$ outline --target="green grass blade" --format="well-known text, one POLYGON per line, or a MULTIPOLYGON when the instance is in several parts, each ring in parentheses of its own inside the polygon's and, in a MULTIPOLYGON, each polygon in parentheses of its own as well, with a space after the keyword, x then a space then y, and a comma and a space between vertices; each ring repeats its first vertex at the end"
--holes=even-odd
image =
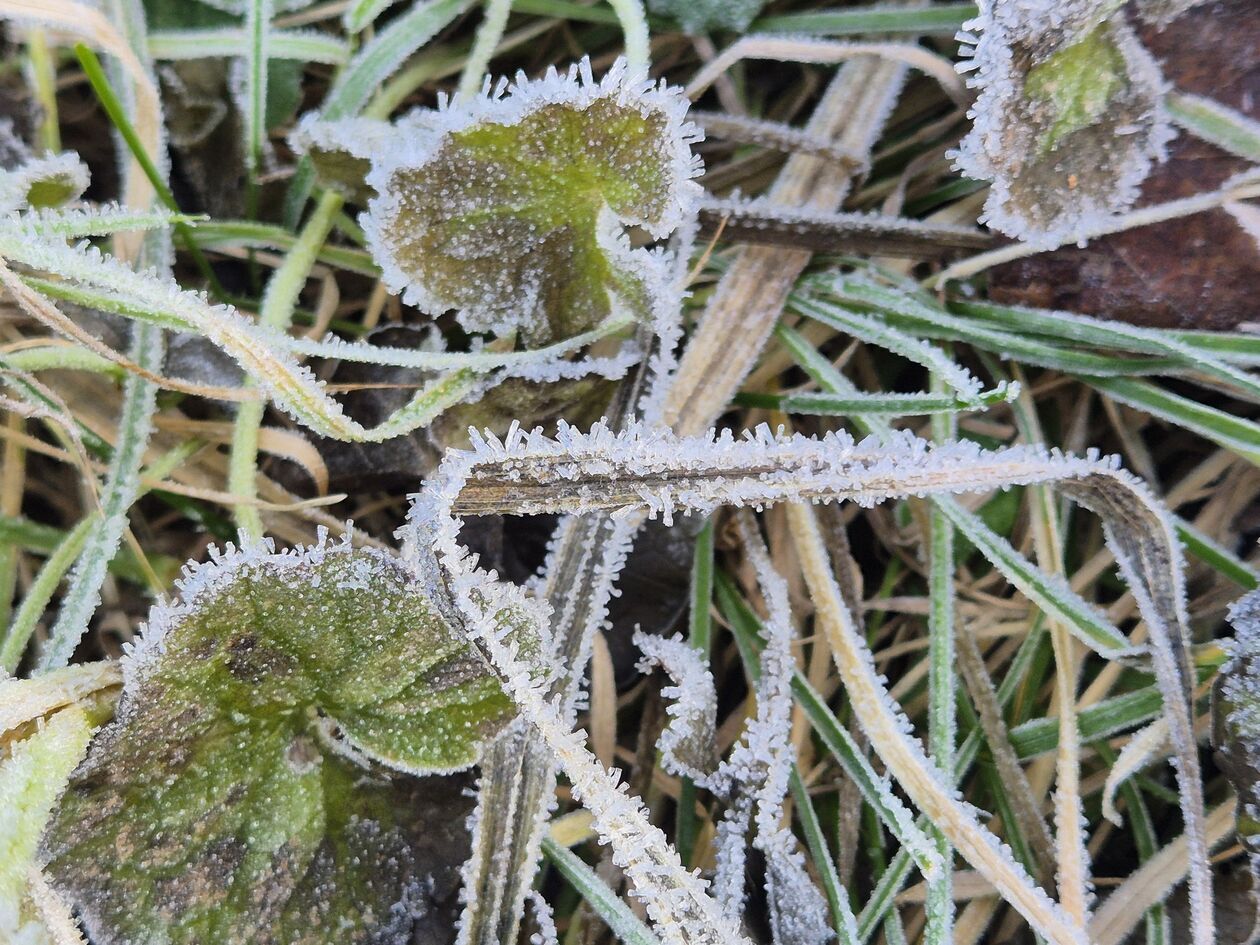
POLYGON ((1211 99, 1180 92, 1174 92, 1165 99, 1165 108, 1175 123, 1193 134, 1229 152, 1253 163, 1260 163, 1260 124, 1248 117, 1211 99))
POLYGON ((1260 465, 1260 425, 1164 389, 1144 379, 1111 377, 1107 378, 1084 377, 1085 382, 1115 400, 1196 433, 1256 465, 1260 465))
MULTIPOLYGON (((173 61, 218 57, 226 58, 237 57, 248 44, 246 31, 235 26, 211 29, 165 30, 150 33, 147 45, 153 59, 173 61)), ((328 34, 307 30, 272 30, 268 44, 269 58, 337 65, 343 64, 349 56, 349 47, 344 41, 328 34)))
POLYGON ((873 6, 783 14, 764 17, 754 22, 749 32, 787 33, 797 35, 845 36, 871 34, 910 34, 941 33, 952 34, 961 28, 963 23, 977 15, 978 9, 974 3, 947 3, 925 7, 873 6))
POLYGON ((575 854, 548 836, 542 839, 542 851, 547 858, 582 897, 591 908, 605 923, 617 938, 626 945, 660 945, 659 941, 651 931, 630 909, 622 900, 618 898, 590 867, 575 854))

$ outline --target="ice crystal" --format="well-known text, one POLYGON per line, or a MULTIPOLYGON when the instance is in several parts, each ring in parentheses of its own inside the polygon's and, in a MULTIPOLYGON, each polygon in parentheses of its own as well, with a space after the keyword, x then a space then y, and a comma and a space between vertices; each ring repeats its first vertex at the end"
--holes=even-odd
MULTIPOLYGON (((187 570, 178 603, 160 603, 123 661, 125 687, 117 719, 100 735, 57 812, 45 842, 51 877, 77 906, 94 941, 236 942, 321 940, 323 924, 381 943, 410 941, 411 924, 405 904, 424 877, 416 852, 425 846, 420 780, 390 777, 388 769, 416 773, 465 769, 513 715, 510 702, 467 641, 436 610, 426 592, 395 557, 383 552, 322 543, 297 552, 275 553, 266 545, 216 554, 209 564, 187 570)), ((515 637, 513 645, 532 653, 532 644, 515 637)))
POLYGON ((982 3, 979 17, 969 22, 960 38, 972 58, 963 67, 972 72, 969 83, 981 92, 970 113, 975 124, 957 152, 958 167, 969 176, 993 181, 982 221, 1007 234, 1045 247, 1083 239, 1100 220, 1130 207, 1154 161, 1162 160, 1173 132, 1161 105, 1166 85, 1155 62, 1139 42, 1115 3, 1093 0, 1047 3, 1042 0, 982 3))
POLYGON ((698 165, 689 148, 700 134, 685 118, 686 102, 676 90, 648 82, 618 62, 597 82, 585 60, 562 75, 552 69, 542 80, 499 84, 480 98, 428 113, 371 158, 367 183, 375 193, 363 224, 371 251, 383 269, 385 283, 407 301, 435 314, 451 308, 469 331, 519 331, 527 342, 545 341, 581 332, 616 310, 650 320, 658 299, 669 297, 668 269, 658 255, 631 247, 623 227, 638 226, 659 239, 679 226, 695 199, 698 165))
POLYGON ((637 666, 640 672, 648 672, 654 666, 662 666, 675 683, 660 690, 662 698, 670 700, 667 710, 670 721, 658 742, 664 768, 675 775, 688 777, 704 787, 709 784, 709 776, 715 767, 717 698, 713 678, 700 653, 679 635, 667 638, 636 632, 633 641, 643 655, 637 666))

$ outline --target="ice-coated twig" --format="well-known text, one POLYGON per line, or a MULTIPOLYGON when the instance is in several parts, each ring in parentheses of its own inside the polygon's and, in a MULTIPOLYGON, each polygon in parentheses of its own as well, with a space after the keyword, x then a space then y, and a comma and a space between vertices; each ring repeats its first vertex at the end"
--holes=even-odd
POLYGON ((575 796, 593 812, 595 829, 612 850, 614 861, 625 871, 665 944, 744 942, 740 932, 706 891, 706 882, 684 868, 662 832, 650 823, 645 808, 585 747, 585 732, 575 731, 566 723, 564 699, 548 695, 550 671, 526 660, 507 632, 514 626, 527 625, 545 634, 551 610, 544 602, 526 597, 520 588, 495 582, 458 543, 459 520, 454 517, 452 504, 473 466, 467 453, 445 462, 414 501, 405 531, 408 556, 423 579, 434 585, 434 595, 449 599, 454 615, 484 654, 526 721, 538 731, 571 781, 575 796))
POLYGON ((755 797, 756 846, 767 859, 766 888, 775 945, 821 945, 834 937, 826 902, 806 870, 803 854, 790 828, 783 823, 783 807, 795 754, 791 733, 793 699, 790 685, 796 665, 790 646, 794 637, 787 583, 774 568, 751 513, 743 509, 737 520, 743 548, 755 572, 769 615, 764 624, 767 640, 761 656, 761 671, 755 687, 757 712, 728 764, 729 776, 755 797))

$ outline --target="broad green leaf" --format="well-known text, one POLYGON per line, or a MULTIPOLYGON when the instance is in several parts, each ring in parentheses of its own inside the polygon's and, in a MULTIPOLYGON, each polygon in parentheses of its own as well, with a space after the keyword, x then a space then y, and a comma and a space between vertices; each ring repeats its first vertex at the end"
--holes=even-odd
POLYGON ((657 238, 672 232, 693 198, 695 165, 688 147, 696 132, 684 119, 686 103, 676 92, 642 82, 619 64, 597 83, 585 62, 564 76, 553 73, 467 105, 435 112, 411 123, 393 146, 372 154, 368 183, 376 192, 363 225, 373 254, 382 267, 386 284, 409 302, 435 315, 451 308, 467 330, 503 333, 516 328, 527 343, 534 344, 584 331, 618 309, 646 318, 663 292, 665 273, 658 256, 630 246, 623 228, 638 225, 657 238))
POLYGON ((412 776, 466 768, 477 759, 481 745, 512 718, 511 704, 467 640, 440 616, 416 577, 391 555, 342 544, 281 555, 262 549, 230 552, 183 583, 181 603, 156 607, 141 641, 125 658, 125 689, 117 719, 96 741, 62 801, 46 839, 49 875, 67 898, 77 906, 96 945, 145 942, 184 943, 410 943, 414 915, 433 876, 455 869, 468 852, 462 817, 447 810, 437 822, 429 800, 466 812, 467 804, 445 779, 412 776), (458 840, 434 852, 431 838, 452 831, 458 840))

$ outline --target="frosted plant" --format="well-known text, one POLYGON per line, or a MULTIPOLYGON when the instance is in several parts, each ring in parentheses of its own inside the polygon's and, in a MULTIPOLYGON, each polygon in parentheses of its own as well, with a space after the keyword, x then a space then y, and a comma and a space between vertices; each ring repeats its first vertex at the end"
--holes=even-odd
MULTIPOLYGON (((319 941, 323 926, 341 928, 352 940, 395 941, 410 924, 430 863, 418 862, 429 830, 417 780, 382 772, 431 773, 463 769, 477 759, 481 745, 511 719, 510 703, 468 643, 434 608, 423 585, 388 553, 323 542, 311 548, 276 554, 268 544, 225 552, 184 576, 178 602, 159 604, 123 660, 124 690, 115 720, 96 738, 86 762, 76 773, 44 840, 44 860, 55 887, 76 905, 93 942, 149 941, 188 942, 319 941)), ((524 654, 536 654, 540 639, 511 640, 524 654)))
POLYGON ((1222 669, 1214 694, 1214 741, 1224 770, 1237 794, 1240 807, 1237 823, 1237 835, 1248 851, 1252 874, 1252 894, 1258 925, 1260 920, 1260 774, 1260 661, 1260 594, 1254 591, 1232 605, 1229 617, 1235 631, 1234 639, 1226 644, 1230 660, 1222 669))
POLYGON ((1037 245, 1052 246, 1083 239, 1100 221, 1131 206, 1153 163, 1162 159, 1173 132, 1161 105, 1166 86, 1156 63, 1139 42, 1113 0, 1071 0, 1062 4, 1037 0, 982 3, 979 16, 966 24, 960 38, 969 60, 959 67, 971 73, 969 84, 980 92, 970 112, 975 124, 957 151, 958 166, 966 175, 993 182, 981 220, 1002 232, 1037 245))
POLYGON ((689 146, 700 134, 685 118, 686 102, 675 90, 646 81, 619 61, 597 82, 586 60, 561 74, 552 69, 542 80, 487 85, 480 97, 434 111, 413 112, 393 126, 363 121, 325 125, 307 119, 293 138, 296 146, 310 154, 327 179, 353 196, 371 195, 363 227, 387 285, 409 302, 434 315, 451 308, 468 331, 519 332, 524 339, 537 344, 583 331, 617 311, 648 321, 678 306, 666 261, 651 251, 631 248, 624 227, 636 225, 658 239, 668 236, 691 214, 699 188, 690 180, 699 170, 689 146))
POLYGON ((13 168, 0 170, 0 213, 8 214, 18 210, 57 207, 79 198, 87 189, 89 182, 88 169, 74 153, 63 153, 29 160, 13 168))
MULTIPOLYGON (((1177 549, 1168 521, 1144 488, 1108 461, 1067 457, 1027 447, 988 452, 959 442, 934 448, 912 437, 859 443, 834 434, 822 440, 776 436, 763 429, 744 437, 679 438, 664 430, 631 425, 618 435, 602 425, 582 434, 562 424, 555 438, 513 428, 505 439, 475 436, 471 452, 451 451, 415 502, 405 531, 409 560, 422 572, 437 563, 455 611, 527 721, 537 730, 595 819, 595 827, 633 884, 664 940, 671 943, 735 937, 730 923, 631 799, 564 723, 560 701, 547 698, 545 682, 504 636, 500 613, 511 610, 545 621, 548 612, 539 600, 531 610, 519 589, 496 583, 457 542, 461 514, 612 510, 627 516, 642 511, 669 519, 675 510, 709 510, 721 504, 760 505, 775 501, 852 499, 867 504, 893 497, 979 490, 1017 483, 1050 483, 1103 516, 1111 547, 1151 632, 1151 654, 1175 749, 1187 829, 1196 943, 1212 940, 1202 799, 1189 710, 1190 679, 1183 585, 1177 549)), ((868 649, 851 626, 833 623, 842 606, 828 604, 824 623, 856 713, 896 780, 965 858, 1047 939, 1061 945, 1086 942, 1087 932, 1046 895, 941 778, 878 676, 868 649)), ((719 877, 736 865, 742 848, 735 839, 754 806, 737 798, 720 843, 727 862, 719 865, 719 877)), ((790 903, 782 918, 813 928, 814 906, 790 903)), ((811 550, 810 580, 835 582, 811 550)), ((718 887, 722 903, 741 902, 737 884, 718 887)), ((751 758, 766 758, 750 737, 751 758)))
MULTIPOLYGON (((278 405, 307 428, 338 439, 378 441, 395 437, 427 424, 445 408, 476 397, 505 378, 515 376, 544 380, 595 374, 620 378, 641 355, 631 344, 612 357, 570 360, 571 355, 597 339, 624 331, 628 318, 613 316, 590 328, 535 350, 467 353, 385 348, 331 338, 321 340, 295 339, 249 320, 232 307, 211 303, 203 294, 183 289, 172 278, 153 272, 139 272, 84 241, 72 247, 66 241, 139 229, 166 227, 181 219, 165 212, 137 212, 114 208, 92 208, 83 210, 37 210, 12 215, 0 221, 0 258, 65 281, 39 283, 39 291, 156 326, 200 335, 230 354, 278 405), (370 430, 353 420, 298 357, 308 355, 441 371, 402 408, 370 430)), ((37 292, 13 282, 9 287, 28 314, 55 330, 133 371, 134 363, 90 338, 37 292)), ((241 391, 202 388, 191 392, 218 398, 239 399, 241 391)), ((179 386, 167 380, 152 376, 165 386, 179 386)))

